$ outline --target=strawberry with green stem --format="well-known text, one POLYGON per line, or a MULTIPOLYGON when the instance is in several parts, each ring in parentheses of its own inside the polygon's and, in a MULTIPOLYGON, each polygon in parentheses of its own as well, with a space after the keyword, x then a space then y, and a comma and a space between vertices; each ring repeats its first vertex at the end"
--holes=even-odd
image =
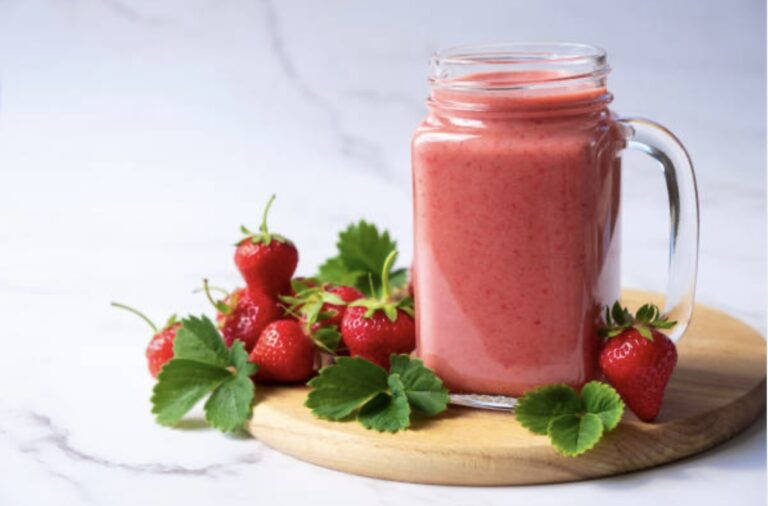
POLYGON ((392 297, 389 276, 390 270, 397 256, 397 250, 392 250, 385 260, 381 276, 382 281, 380 297, 363 298, 353 302, 347 307, 341 323, 342 338, 352 356, 359 356, 388 369, 391 354, 410 353, 415 347, 415 331, 413 303, 409 297, 399 300, 392 297))
POLYGON ((182 324, 178 322, 175 314, 170 317, 162 328, 158 328, 152 320, 143 313, 132 307, 112 301, 111 306, 128 311, 136 315, 142 319, 152 328, 153 334, 145 352, 148 363, 148 367, 152 376, 156 378, 164 365, 173 358, 173 343, 177 331, 182 324))
POLYGON ((303 327, 305 332, 315 343, 322 350, 336 355, 338 346, 341 341, 341 336, 339 329, 348 304, 364 297, 363 293, 353 287, 326 283, 319 286, 312 280, 297 279, 292 281, 292 295, 279 297, 288 306, 286 311, 297 318, 303 327))
POLYGON ((677 352, 674 343, 659 329, 670 329, 677 323, 660 314, 659 308, 651 304, 646 304, 639 308, 634 316, 617 302, 610 309, 606 308, 605 327, 601 329, 601 334, 606 340, 600 354, 600 366, 607 379, 616 389, 626 404, 641 420, 649 422, 656 418, 660 410, 665 389, 677 362, 677 352))
POLYGON ((344 316, 348 304, 364 297, 363 292, 354 287, 342 285, 333 285, 327 282, 320 286, 302 281, 294 280, 293 286, 294 294, 290 296, 283 296, 279 299, 288 304, 288 311, 299 316, 307 329, 314 330, 324 327, 339 327, 344 316))
POLYGON ((273 194, 268 201, 263 212, 262 221, 258 232, 251 232, 246 226, 241 226, 241 231, 247 236, 238 242, 234 258, 235 263, 251 292, 260 292, 271 297, 275 297, 290 290, 290 282, 298 263, 298 251, 292 242, 279 234, 271 233, 267 226, 267 217, 271 206, 275 199, 273 194))
POLYGON ((283 316, 283 311, 274 299, 264 294, 245 288, 239 288, 228 294, 221 300, 215 300, 212 295, 208 280, 204 278, 203 289, 209 301, 217 310, 216 320, 225 342, 230 347, 235 340, 239 340, 244 343, 246 351, 252 350, 261 333, 267 325, 283 316))

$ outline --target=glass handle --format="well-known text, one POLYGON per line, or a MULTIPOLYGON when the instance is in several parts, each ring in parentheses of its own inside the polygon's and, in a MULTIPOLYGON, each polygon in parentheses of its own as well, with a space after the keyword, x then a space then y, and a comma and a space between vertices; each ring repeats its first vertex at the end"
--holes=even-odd
POLYGON ((663 313, 678 323, 670 333, 670 338, 676 342, 684 333, 689 324, 693 310, 697 269, 699 241, 699 212, 697 186, 694 171, 689 155, 678 139, 668 130, 659 124, 643 119, 623 119, 619 121, 628 128, 628 148, 641 151, 649 155, 657 161, 663 170, 668 192, 670 211, 670 235, 667 291, 663 313))

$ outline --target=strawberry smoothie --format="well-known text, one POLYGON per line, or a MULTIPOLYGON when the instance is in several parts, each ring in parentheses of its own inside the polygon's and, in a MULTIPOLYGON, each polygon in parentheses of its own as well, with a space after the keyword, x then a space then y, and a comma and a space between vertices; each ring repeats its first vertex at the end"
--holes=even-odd
POLYGON ((451 391, 518 396, 531 387, 555 382, 577 386, 597 377, 597 328, 602 307, 616 300, 619 290, 619 232, 620 152, 626 141, 608 106, 610 98, 602 79, 570 79, 566 73, 542 71, 493 71, 433 81, 429 115, 414 133, 412 152, 415 235, 414 284, 417 312, 417 355, 442 378, 451 391))

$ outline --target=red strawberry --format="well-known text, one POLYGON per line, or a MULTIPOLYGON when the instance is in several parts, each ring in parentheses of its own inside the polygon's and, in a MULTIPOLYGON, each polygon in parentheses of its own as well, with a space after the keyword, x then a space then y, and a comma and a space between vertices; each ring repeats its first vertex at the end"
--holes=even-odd
POLYGON ((300 324, 294 320, 279 320, 269 324, 263 331, 250 355, 249 360, 257 364, 259 369, 255 376, 256 381, 267 382, 291 383, 305 381, 313 374, 315 358, 315 346, 308 336, 304 332, 300 324))
POLYGON ((265 327, 273 321, 280 319, 283 315, 283 310, 274 299, 259 292, 254 292, 246 288, 240 288, 227 295, 223 300, 215 301, 211 295, 207 280, 204 280, 204 289, 209 300, 217 310, 216 320, 225 342, 230 347, 235 340, 242 340, 247 351, 252 350, 265 327))
POLYGON ((181 325, 176 319, 176 315, 172 315, 168 320, 162 329, 158 329, 156 325, 145 315, 139 311, 131 307, 118 303, 113 302, 112 306, 124 309, 135 314, 148 323, 154 332, 146 350, 146 355, 149 370, 152 376, 156 378, 165 363, 173 358, 173 344, 177 331, 181 325))
POLYGON ((677 363, 677 353, 674 343, 665 335, 658 330, 671 328, 677 323, 660 316, 659 308, 654 305, 646 304, 639 309, 634 317, 616 302, 611 311, 606 310, 606 320, 607 326, 602 333, 607 339, 600 355, 600 365, 606 377, 619 393, 627 405, 641 420, 649 422, 655 419, 660 410, 665 388, 677 363))
POLYGON ((176 322, 168 326, 156 333, 152 338, 146 350, 146 355, 149 370, 152 376, 156 378, 164 365, 173 358, 173 344, 177 331, 181 327, 181 323, 176 322))
POLYGON ((415 328, 411 298, 396 301, 390 296, 389 271, 397 255, 396 251, 392 251, 385 261, 382 274, 382 297, 361 299, 351 303, 346 310, 341 323, 342 337, 352 356, 359 356, 369 360, 387 369, 389 368, 389 358, 392 353, 410 353, 415 347, 415 328))
POLYGON ((289 292, 291 278, 296 269, 298 262, 298 251, 291 241, 278 234, 271 234, 268 230, 266 223, 268 212, 276 196, 272 195, 265 207, 260 228, 258 233, 253 233, 242 225, 241 230, 247 236, 238 243, 234 258, 237 267, 245 280, 248 287, 251 291, 260 292, 272 297, 289 292))

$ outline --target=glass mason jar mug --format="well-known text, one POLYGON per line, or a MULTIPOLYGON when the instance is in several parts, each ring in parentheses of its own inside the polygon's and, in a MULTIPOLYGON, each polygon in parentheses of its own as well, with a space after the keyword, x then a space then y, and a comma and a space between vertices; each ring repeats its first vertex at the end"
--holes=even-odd
POLYGON ((679 322, 670 337, 679 339, 690 320, 693 304, 698 248, 698 203, 693 169, 685 149, 671 133, 651 121, 619 118, 607 108, 612 98, 605 85, 609 69, 604 51, 588 45, 556 43, 487 45, 458 48, 437 54, 433 59, 429 113, 415 132, 412 144, 415 252, 412 276, 417 309, 417 355, 442 378, 451 391, 514 396, 541 384, 564 383, 577 386, 598 377, 599 329, 604 307, 619 298, 621 152, 627 147, 641 150, 655 158, 663 169, 669 195, 671 223, 668 289, 664 312, 679 322))

